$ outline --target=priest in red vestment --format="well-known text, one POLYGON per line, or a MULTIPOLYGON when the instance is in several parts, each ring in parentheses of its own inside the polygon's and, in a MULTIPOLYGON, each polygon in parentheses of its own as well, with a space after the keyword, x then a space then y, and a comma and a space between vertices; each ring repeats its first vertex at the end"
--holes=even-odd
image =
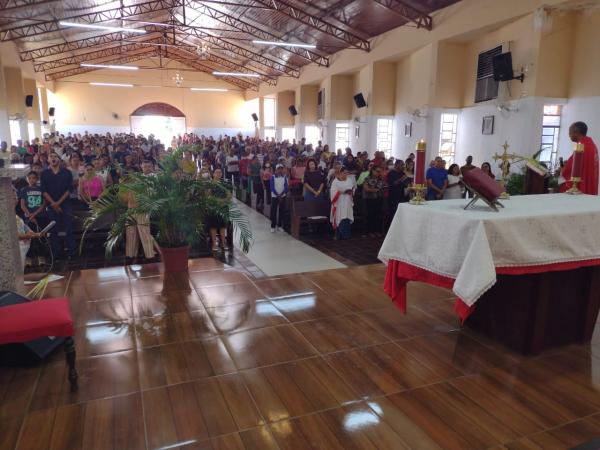
MULTIPOLYGON (((597 147, 591 138, 587 136, 588 126, 583 122, 574 122, 569 129, 569 137, 575 143, 580 143, 584 145, 583 164, 583 171, 581 180, 578 184, 579 189, 583 194, 598 195, 599 173, 599 163, 597 147)), ((571 188, 572 184, 570 181, 573 163, 573 155, 567 161, 561 173, 566 180, 560 187, 560 192, 564 192, 571 188)))

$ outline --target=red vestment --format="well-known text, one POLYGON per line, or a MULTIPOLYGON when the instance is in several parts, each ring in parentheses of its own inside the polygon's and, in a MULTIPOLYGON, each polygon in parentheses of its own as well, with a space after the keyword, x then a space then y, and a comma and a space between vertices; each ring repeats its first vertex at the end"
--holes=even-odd
MULTIPOLYGON (((583 164, 583 171, 581 180, 578 184, 579 190, 585 194, 598 195, 599 173, 599 163, 597 147, 590 137, 585 136, 578 141, 584 145, 583 164)), ((568 159, 562 172, 562 175, 565 179, 567 181, 560 186, 560 192, 564 192, 571 188, 572 184, 570 181, 573 163, 573 155, 568 159)))

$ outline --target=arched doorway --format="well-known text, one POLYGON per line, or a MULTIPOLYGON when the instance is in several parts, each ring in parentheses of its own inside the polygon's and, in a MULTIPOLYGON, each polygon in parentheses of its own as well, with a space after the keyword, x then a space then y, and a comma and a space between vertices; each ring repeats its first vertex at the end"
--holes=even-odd
POLYGON ((152 134, 162 142, 167 147, 169 147, 173 136, 182 135, 186 132, 186 118, 184 113, 173 106, 166 103, 155 102, 142 105, 130 114, 130 121, 131 131, 136 134, 141 134, 145 136, 152 134))

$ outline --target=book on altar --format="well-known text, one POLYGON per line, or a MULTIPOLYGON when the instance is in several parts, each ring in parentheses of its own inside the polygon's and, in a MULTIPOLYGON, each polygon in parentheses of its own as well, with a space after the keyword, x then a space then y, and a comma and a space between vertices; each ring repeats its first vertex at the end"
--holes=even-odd
POLYGON ((474 168, 474 169, 467 171, 463 174, 463 181, 475 192, 490 202, 496 201, 500 196, 504 190, 495 179, 492 178, 479 168, 474 168))

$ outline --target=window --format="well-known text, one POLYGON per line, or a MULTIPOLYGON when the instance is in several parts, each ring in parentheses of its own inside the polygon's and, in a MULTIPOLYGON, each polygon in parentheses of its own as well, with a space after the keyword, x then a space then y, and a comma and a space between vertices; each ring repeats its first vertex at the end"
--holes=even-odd
POLYGON ((264 139, 267 140, 271 140, 273 137, 273 140, 276 136, 276 131, 274 128, 264 129, 264 139))
POLYGON ((479 53, 477 67, 476 82, 475 103, 483 102, 497 98, 498 94, 499 82, 494 80, 493 71, 493 58, 502 53, 502 46, 499 46, 485 52, 479 53))
POLYGON ((377 119, 377 136, 376 140, 377 150, 385 152, 386 158, 388 158, 391 156, 392 144, 392 139, 393 119, 377 119))
POLYGON ((456 114, 443 113, 441 116, 440 131, 439 156, 443 158, 447 163, 447 167, 454 163, 455 151, 456 147, 457 125, 458 115, 456 114))
POLYGON ((274 128, 276 120, 276 108, 275 99, 271 98, 264 98, 264 128, 274 128))
POLYGON ((42 88, 38 87, 37 89, 38 97, 38 104, 40 115, 40 121, 41 121, 45 120, 45 116, 43 108, 42 95, 42 88))
POLYGON ((275 128, 276 118, 276 103, 274 98, 263 98, 263 107, 264 119, 263 127, 264 125, 263 134, 265 139, 275 137, 276 132, 275 128))
POLYGON ((21 135, 20 124, 19 120, 9 120, 9 127, 12 145, 16 145, 17 141, 21 139, 21 135))
POLYGON ((556 164, 558 151, 558 142, 561 119, 562 105, 545 105, 543 112, 542 134, 539 161, 547 164, 549 168, 553 168, 556 164))
POLYGON ((35 123, 30 121, 29 123, 28 121, 28 134, 30 144, 36 137, 35 127, 35 123))
POLYGON ((340 149, 344 150, 347 147, 349 147, 349 123, 337 123, 335 131, 335 150, 340 149))
POLYGON ((295 127, 283 127, 282 130, 282 140, 292 142, 296 137, 295 127))
POLYGON ((315 148, 318 144, 318 142, 321 138, 321 134, 319 128, 316 126, 306 126, 305 129, 305 133, 304 137, 306 138, 306 143, 308 144, 312 144, 315 148))

